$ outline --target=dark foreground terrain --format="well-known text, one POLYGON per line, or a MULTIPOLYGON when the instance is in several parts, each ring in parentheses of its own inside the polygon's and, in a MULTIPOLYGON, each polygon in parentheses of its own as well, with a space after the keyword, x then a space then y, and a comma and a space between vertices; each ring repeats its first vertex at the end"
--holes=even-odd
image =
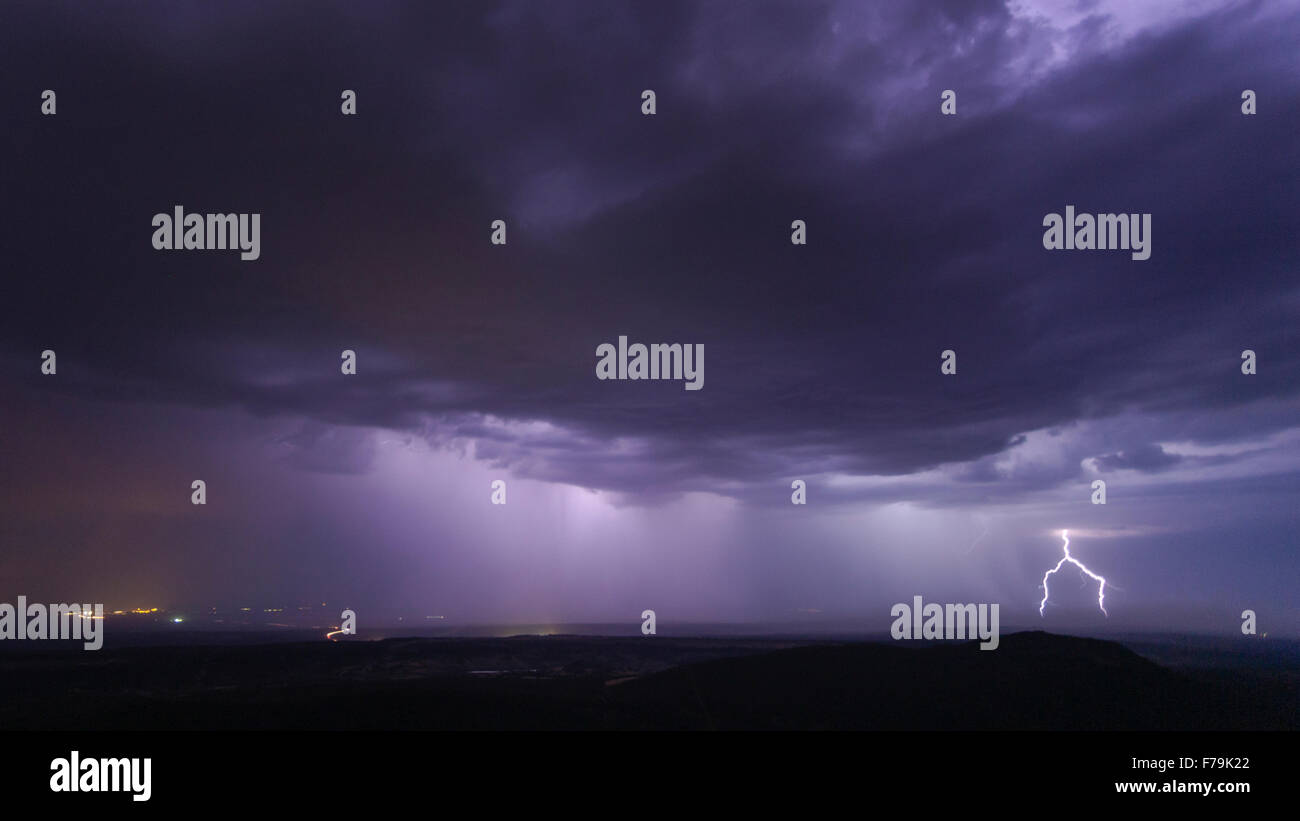
POLYGON ((89 652, 6 652, 0 655, 0 729, 825 729, 955 729, 1220 730, 1300 729, 1300 671, 1292 667, 1162 668, 1117 643, 1034 632, 1003 636, 999 650, 984 653, 971 643, 918 647, 876 643, 802 642, 748 639, 599 638, 570 636, 495 638, 427 638, 225 646, 140 647, 89 652))

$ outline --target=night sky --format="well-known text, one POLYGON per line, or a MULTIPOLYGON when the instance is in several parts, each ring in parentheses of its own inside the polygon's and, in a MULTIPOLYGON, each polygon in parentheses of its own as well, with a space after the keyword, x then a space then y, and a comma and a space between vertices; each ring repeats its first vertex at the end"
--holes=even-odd
POLYGON ((1003 625, 1236 633, 1246 607, 1275 636, 1299 633, 1300 282, 1296 279, 1300 208, 1300 5, 1294 3, 954 2, 62 3, 40 0, 0 8, 0 248, 0 599, 103 602, 108 608, 338 602, 372 623, 396 612, 432 612, 460 622, 638 622, 648 607, 661 623, 843 619, 880 634, 898 601, 1000 602, 1003 625), (261 213, 261 259, 226 251, 154 251, 150 219, 181 204, 188 211, 261 213), (623 335, 631 342, 705 345, 704 389, 687 392, 679 381, 598 381, 595 348, 623 335), (1069 205, 1086 212, 1151 213, 1152 253, 1044 250, 1042 218, 1069 205), (1037 612, 1042 574, 1059 560, 1064 527, 1075 555, 1108 579, 1108 620, 1096 610, 1095 586, 1066 569, 1043 619, 1037 612), (342 89, 357 91, 357 116, 340 113, 342 89), (41 90, 57 91, 57 115, 41 115, 41 90), (958 374, 940 374, 942 350, 957 351, 958 374), (957 115, 940 114, 942 90, 957 91, 957 115), (490 504, 492 480, 507 481, 507 505, 490 504), (357 375, 340 373, 342 350, 357 351, 357 375), (207 482, 207 505, 190 504, 192 480, 207 482), (1242 350, 1257 351, 1258 374, 1241 374, 1242 350), (794 219, 807 221, 808 245, 790 243, 794 219), (1241 114, 1242 89, 1258 94, 1258 114, 1241 114), (807 505, 791 505, 792 480, 807 482, 807 505), (508 245, 489 242, 495 219, 507 221, 508 245), (40 373, 42 350, 57 352, 57 375, 40 373), (1107 481, 1107 505, 1089 502, 1096 478, 1107 481), (657 114, 641 114, 642 90, 657 92, 657 114))

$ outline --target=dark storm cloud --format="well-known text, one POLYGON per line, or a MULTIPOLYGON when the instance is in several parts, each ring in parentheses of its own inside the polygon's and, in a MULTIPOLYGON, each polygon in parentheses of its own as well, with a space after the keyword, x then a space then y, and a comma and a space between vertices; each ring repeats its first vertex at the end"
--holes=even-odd
MULTIPOLYGON (((911 595, 1000 602, 1036 621, 1042 573, 1059 559, 1060 531, 1116 585, 1112 625, 1145 606, 1164 630, 1182 626, 1164 603, 1232 615, 1251 605, 1271 624, 1296 623, 1287 567, 1294 566, 1298 370, 1295 346, 1299 83, 1294 70, 1296 7, 1260 2, 1202 14, 1177 3, 560 2, 505 3, 10 3, 0 8, 3 291, 0 304, 0 577, 26 594, 121 604, 344 601, 372 619, 386 607, 435 607, 456 619, 629 619, 651 605, 678 618, 784 618, 802 608, 862 614, 866 629, 911 595), (190 211, 260 212, 262 256, 152 250, 150 217, 180 204, 190 211), (1151 212, 1154 254, 1045 252, 1041 218, 1072 204, 1084 212, 1151 212), (704 387, 595 379, 595 348, 617 340, 705 344, 704 387), (43 88, 59 91, 57 117, 36 113, 43 88), (510 505, 490 505, 488 485, 509 479, 510 505), (958 351, 959 375, 940 376, 939 351, 958 351), (1259 115, 1239 114, 1241 89, 1259 92, 1259 115), (509 245, 488 244, 493 219, 509 221, 509 245), (340 116, 339 92, 358 91, 358 116, 340 116), (790 505, 792 479, 808 480, 809 505, 790 505), (939 94, 956 89, 960 114, 940 116, 939 94), (58 376, 37 372, 43 349, 58 351, 58 376), (808 221, 809 246, 789 244, 794 218, 808 221), (1107 506, 1087 504, 1095 478, 1109 485, 1107 506), (189 504, 193 479, 207 481, 208 505, 189 504), (1244 348, 1258 352, 1259 374, 1239 373, 1244 348), (645 88, 658 92, 658 115, 639 114, 645 88), (342 350, 357 352, 358 375, 339 373, 342 350)), ((1102 619, 1082 593, 1084 618, 1102 619)))
POLYGON ((993 4, 546 3, 457 6, 332 5, 307 16, 278 4, 174 5, 104 9, 26 4, 6 10, 4 103, 32 108, 36 88, 60 89, 58 124, 27 119, 4 133, 4 185, 21 207, 0 228, 12 260, 2 338, 11 374, 48 346, 60 352, 59 391, 115 401, 230 407, 302 421, 289 462, 314 471, 363 472, 370 463, 363 434, 323 433, 322 425, 397 428, 450 447, 473 441, 475 456, 537 478, 649 496, 699 488, 759 499, 773 482, 812 473, 903 476, 955 463, 957 484, 1013 495, 1075 479, 1089 455, 1105 467, 1157 467, 1104 441, 1055 462, 997 466, 1025 432, 1136 413, 1153 422, 1125 439, 1159 451, 1156 417, 1182 418, 1187 440, 1231 441, 1292 426, 1300 374, 1291 333, 1300 84, 1291 70, 1296 16, 1263 20, 1256 5, 1207 15, 1109 47, 1102 16, 1058 36, 993 4), (1041 217, 1072 203, 1082 210, 1152 212, 1155 253, 1144 263, 1121 255, 1043 252, 1041 217), (263 259, 151 250, 149 218, 179 203, 191 209, 263 213, 263 259), (632 341, 704 343, 707 387, 596 381, 594 349, 623 333, 632 341), (1265 368, 1245 387, 1235 369, 1242 348, 1257 348, 1265 368), (1241 118, 1236 97, 1247 86, 1261 92, 1261 115, 1241 118), (961 116, 939 117, 938 92, 958 89, 961 116), (359 117, 338 116, 339 89, 359 91, 359 117), (361 375, 340 379, 338 352, 356 349, 361 375), (489 246, 488 223, 509 220, 510 245, 489 246), (938 353, 958 350, 959 376, 939 377, 938 353), (791 219, 808 220, 810 245, 789 245, 791 219), (639 115, 641 89, 658 91, 659 115, 639 115), (1246 429, 1236 415, 1263 399, 1246 429))
POLYGON ((1180 461, 1179 457, 1166 453, 1158 444, 1149 444, 1132 449, 1108 454, 1097 457, 1097 462, 1100 469, 1104 471, 1131 469, 1149 472, 1154 472, 1170 468, 1180 461))

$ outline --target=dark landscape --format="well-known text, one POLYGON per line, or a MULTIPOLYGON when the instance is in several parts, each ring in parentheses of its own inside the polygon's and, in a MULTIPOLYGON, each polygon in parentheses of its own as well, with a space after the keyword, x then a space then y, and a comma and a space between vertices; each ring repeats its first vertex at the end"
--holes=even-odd
POLYGON ((0 728, 33 730, 365 729, 374 730, 465 729, 526 730, 583 729, 1144 730, 1293 730, 1300 726, 1300 657, 1293 643, 1274 642, 1265 654, 1212 649, 1194 653, 1167 642, 1162 648, 1187 663, 1163 667, 1118 642, 1027 632, 1004 636, 998 652, 982 652, 975 643, 905 647, 888 643, 720 638, 525 636, 502 638, 401 638, 373 641, 255 643, 107 649, 97 653, 12 650, 0 655, 0 728))

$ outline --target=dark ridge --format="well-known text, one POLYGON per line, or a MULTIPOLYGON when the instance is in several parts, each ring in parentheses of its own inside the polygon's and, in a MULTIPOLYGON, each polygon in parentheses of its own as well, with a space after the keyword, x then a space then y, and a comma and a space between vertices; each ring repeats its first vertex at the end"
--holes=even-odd
POLYGON ((742 639, 608 638, 573 636, 388 640, 230 646, 143 647, 63 654, 10 652, 0 656, 0 726, 10 729, 572 729, 1189 730, 1300 729, 1297 670, 1236 666, 1201 672, 1166 669, 1113 642, 1032 632, 1003 636, 997 650, 983 652, 976 643, 837 643, 742 639))

